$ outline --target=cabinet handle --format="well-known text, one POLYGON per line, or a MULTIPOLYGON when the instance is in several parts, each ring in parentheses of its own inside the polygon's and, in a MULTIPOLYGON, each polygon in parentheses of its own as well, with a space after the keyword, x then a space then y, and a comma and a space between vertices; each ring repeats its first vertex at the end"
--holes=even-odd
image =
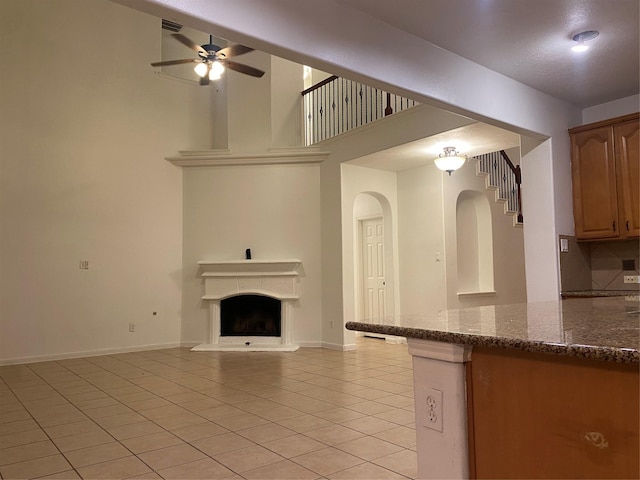
POLYGON ((616 229, 616 222, 614 219, 613 224, 613 230, 615 233, 616 229))
POLYGON ((627 219, 626 224, 626 230, 629 231, 629 222, 627 219))

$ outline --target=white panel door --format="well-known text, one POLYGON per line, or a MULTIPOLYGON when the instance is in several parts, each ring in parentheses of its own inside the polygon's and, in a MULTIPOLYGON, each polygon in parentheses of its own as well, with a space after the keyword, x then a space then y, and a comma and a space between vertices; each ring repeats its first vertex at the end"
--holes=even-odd
POLYGON ((362 220, 362 230, 363 244, 362 248, 363 296, 363 318, 379 324, 386 313, 385 269, 384 252, 384 231, 382 218, 362 220))

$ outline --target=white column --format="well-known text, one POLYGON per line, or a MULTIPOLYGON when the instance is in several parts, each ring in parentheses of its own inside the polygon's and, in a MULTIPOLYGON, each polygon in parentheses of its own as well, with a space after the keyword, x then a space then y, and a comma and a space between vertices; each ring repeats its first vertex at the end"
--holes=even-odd
POLYGON ((441 479, 448 478, 465 479, 469 477, 468 442, 466 414, 465 371, 464 362, 470 361, 471 347, 462 345, 408 338, 409 353, 413 356, 413 365, 418 465, 418 479, 441 479))

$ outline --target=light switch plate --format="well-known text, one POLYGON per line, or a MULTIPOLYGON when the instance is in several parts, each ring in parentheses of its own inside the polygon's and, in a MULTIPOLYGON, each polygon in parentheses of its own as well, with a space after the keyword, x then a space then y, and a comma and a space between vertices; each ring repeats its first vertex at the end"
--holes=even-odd
POLYGON ((569 246, 568 239, 564 238, 561 238, 560 241, 560 251, 563 252, 568 252, 569 250, 569 246))

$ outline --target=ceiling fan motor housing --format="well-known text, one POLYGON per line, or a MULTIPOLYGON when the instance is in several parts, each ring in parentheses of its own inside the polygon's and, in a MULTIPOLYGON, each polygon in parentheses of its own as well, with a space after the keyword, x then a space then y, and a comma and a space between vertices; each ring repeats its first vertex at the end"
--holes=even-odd
POLYGON ((206 45, 202 45, 202 48, 207 51, 208 57, 209 59, 214 60, 215 60, 217 52, 222 48, 218 46, 213 44, 204 44, 206 45))

